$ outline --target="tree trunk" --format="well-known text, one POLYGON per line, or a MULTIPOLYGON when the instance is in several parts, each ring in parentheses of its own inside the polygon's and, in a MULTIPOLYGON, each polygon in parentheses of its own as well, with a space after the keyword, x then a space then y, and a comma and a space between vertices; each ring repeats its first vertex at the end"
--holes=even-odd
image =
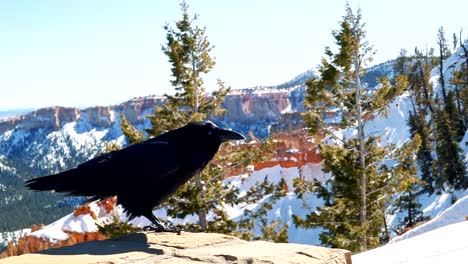
POLYGON ((391 237, 390 238, 390 234, 386 220, 385 209, 385 207, 383 208, 382 209, 384 213, 383 216, 384 227, 385 239, 384 237, 385 241, 385 244, 389 242, 391 237))
POLYGON ((366 168, 365 159, 365 141, 364 126, 362 118, 361 99, 362 101, 361 95, 362 89, 360 79, 360 66, 357 55, 354 63, 355 73, 356 95, 356 111, 358 126, 359 153, 359 165, 361 169, 360 186, 360 195, 361 199, 360 210, 360 222, 361 226, 364 230, 364 235, 361 242, 361 251, 364 251, 367 247, 367 231, 365 227, 367 220, 367 177, 365 169, 366 168))
POLYGON ((459 43, 461 48, 463 49, 465 57, 465 61, 467 68, 468 66, 468 49, 465 44, 466 42, 462 40, 462 32, 460 32, 459 43))
POLYGON ((459 89, 458 88, 458 84, 457 82, 454 86, 456 99, 457 107, 458 113, 459 111, 460 119, 460 125, 463 131, 466 131, 466 126, 465 121, 463 117, 463 113, 461 105, 459 89))
MULTIPOLYGON (((194 103, 192 111, 192 115, 196 115, 197 119, 199 118, 198 114, 199 106, 199 89, 197 79, 198 79, 197 72, 196 63, 193 52, 192 55, 192 79, 194 91, 194 103)), ((200 208, 198 212, 199 221, 201 228, 202 232, 207 230, 207 221, 206 212, 205 208, 200 208)), ((197 173, 196 173, 194 177, 196 186, 200 188, 201 190, 199 199, 200 198, 202 202, 203 204, 205 199, 204 200, 205 194, 203 189, 203 185, 201 179, 201 172, 197 173)))
MULTIPOLYGON (((206 210, 203 208, 201 208, 198 212, 199 222, 202 231, 206 231, 207 229, 207 223, 206 210)), ((203 187, 201 179, 201 173, 196 173, 194 177, 195 179, 195 183, 197 187, 203 188, 203 187)), ((202 189, 200 193, 200 198, 204 203, 204 193, 203 189, 202 189)))
POLYGON ((413 214, 412 216, 413 208, 413 196, 411 191, 409 191, 408 194, 408 222, 409 227, 413 227, 415 223, 414 224, 413 214))
POLYGON ((435 112, 432 106, 431 100, 426 81, 425 82, 424 71, 423 67, 420 62, 419 59, 417 63, 418 65, 419 74, 420 76, 423 89, 424 96, 426 101, 425 104, 429 109, 432 114, 435 112))
POLYGON ((443 44, 442 41, 439 45, 440 58, 439 73, 440 77, 439 80, 441 87, 443 99, 445 104, 447 104, 447 94, 445 85, 445 81, 443 69, 444 65, 445 57, 443 44))

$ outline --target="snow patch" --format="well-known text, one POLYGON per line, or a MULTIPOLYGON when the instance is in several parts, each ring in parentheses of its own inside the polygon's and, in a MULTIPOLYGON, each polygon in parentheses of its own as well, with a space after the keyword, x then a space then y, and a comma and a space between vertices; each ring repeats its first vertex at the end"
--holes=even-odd
POLYGON ((432 231, 408 239, 393 243, 371 250, 358 254, 352 256, 352 260, 354 264, 372 264, 376 263, 383 264, 399 263, 420 264, 460 263, 465 263, 468 258, 468 239, 465 238, 468 233, 468 220, 454 224, 448 225, 432 231))
POLYGON ((466 217, 468 216, 468 191, 463 191, 464 196, 449 207, 445 203, 449 202, 451 195, 446 194, 440 195, 441 199, 437 199, 427 207, 425 208, 424 215, 428 215, 426 211, 433 210, 438 207, 441 208, 445 207, 446 209, 441 212, 435 217, 429 221, 419 226, 418 226, 402 235, 394 238, 390 243, 393 243, 417 236, 430 231, 452 224, 461 222, 466 221, 466 217))

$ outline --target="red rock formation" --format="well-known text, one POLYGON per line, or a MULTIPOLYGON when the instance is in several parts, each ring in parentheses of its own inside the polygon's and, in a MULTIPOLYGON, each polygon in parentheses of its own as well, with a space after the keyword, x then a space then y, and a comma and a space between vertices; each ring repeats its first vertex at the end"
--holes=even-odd
POLYGON ((10 118, 0 122, 0 134, 17 127, 28 130, 41 128, 45 129, 56 130, 60 129, 65 123, 74 122, 81 118, 86 118, 89 123, 93 126, 100 127, 110 127, 113 121, 112 111, 115 110, 119 112, 124 111, 129 121, 133 123, 141 122, 146 117, 143 112, 146 110, 151 110, 157 105, 161 103, 163 99, 160 97, 146 97, 128 101, 119 105, 102 107, 101 106, 91 107, 81 110, 77 108, 65 107, 58 106, 43 108, 37 110, 17 117, 10 118))
MULTIPOLYGON (((140 123, 146 118, 146 114, 151 113, 156 105, 160 105, 164 99, 161 97, 153 96, 151 97, 136 98, 118 105, 102 107, 98 106, 94 107, 90 107, 83 110, 76 108, 62 107, 58 106, 39 109, 16 118, 11 118, 4 121, 0 121, 0 134, 5 132, 14 128, 35 129, 40 128, 54 130, 59 130, 66 122, 74 122, 82 118, 87 120, 92 126, 106 128, 110 126, 114 120, 113 111, 120 113, 123 112, 126 116, 128 121, 134 124, 140 123)), ((254 124, 260 120, 277 120, 283 115, 280 113, 290 106, 288 90, 280 91, 259 94, 246 91, 239 94, 231 94, 226 97, 223 105, 229 110, 224 119, 230 122, 241 122, 254 124)), ((297 121, 297 115, 290 115, 290 117, 295 117, 297 121)))
POLYGON ((117 197, 115 196, 110 198, 104 199, 98 202, 98 205, 104 208, 107 214, 113 211, 117 203, 117 197))
POLYGON ((99 106, 95 107, 87 108, 81 111, 81 117, 86 118, 86 119, 92 126, 101 128, 103 127, 107 127, 111 126, 113 121, 112 114, 112 108, 110 107, 104 107, 99 106))
POLYGON ((76 121, 79 118, 80 112, 77 108, 61 107, 57 106, 53 107, 43 108, 28 114, 23 115, 19 117, 11 118, 7 120, 0 123, 0 133, 4 133, 5 131, 10 130, 16 127, 28 130, 41 128, 46 129, 58 130, 64 123, 76 121))
POLYGON ((299 167, 309 163, 320 163, 321 159, 317 151, 317 146, 315 142, 317 142, 322 139, 311 137, 305 129, 299 129, 291 132, 284 132, 273 135, 273 138, 277 140, 277 147, 274 160, 266 162, 255 164, 255 170, 258 170, 279 165, 284 168, 299 167))
POLYGON ((284 92, 266 93, 259 94, 253 93, 231 94, 225 98, 224 105, 229 111, 224 118, 235 122, 244 121, 254 116, 258 119, 272 118, 280 115, 283 110, 289 106, 288 94, 285 90, 284 92))
POLYGON ((88 205, 80 205, 82 206, 78 206, 75 210, 73 214, 75 218, 76 217, 80 215, 90 214, 89 215, 95 220, 97 220, 97 217, 95 213, 91 209, 88 205))
POLYGON ((40 224, 38 225, 34 224, 29 228, 31 228, 31 232, 35 232, 35 231, 43 229, 45 226, 44 224, 40 224))
POLYGON ((0 254, 0 258, 12 256, 16 256, 24 254, 29 253, 40 251, 52 248, 59 248, 64 246, 68 246, 83 242, 108 239, 109 238, 97 232, 80 233, 74 232, 69 232, 65 231, 70 237, 66 240, 53 242, 46 240, 33 236, 27 236, 21 237, 18 241, 16 245, 12 242, 9 242, 5 251, 0 254))
MULTIPOLYGON (((82 233, 63 230, 63 232, 67 233, 69 237, 63 241, 54 241, 54 242, 31 235, 27 235, 20 238, 16 244, 9 242, 5 251, 0 254, 0 258, 19 255, 43 250, 53 248, 58 248, 88 241, 108 239, 108 237, 97 232, 92 232, 82 233)), ((96 213, 87 205, 79 206, 73 213, 74 217, 85 214, 89 214, 94 220, 97 220, 96 213)), ((111 212, 116 204, 116 198, 112 197, 101 201, 98 203, 107 213, 111 212)), ((43 224, 39 225, 31 225, 31 232, 44 228, 43 224)))
MULTIPOLYGON (((98 205, 104 209, 106 213, 109 213, 113 211, 117 203, 117 197, 113 197, 104 199, 98 202, 98 205)), ((89 205, 80 205, 75 209, 74 214, 73 212, 74 217, 78 217, 79 215, 83 215, 88 214, 95 220, 97 220, 97 217, 95 213, 90 207, 89 205)))
MULTIPOLYGON (((266 168, 274 167, 278 165, 284 168, 301 167, 307 164, 314 163, 320 163, 321 159, 317 150, 317 146, 315 142, 318 142, 322 139, 318 137, 311 137, 305 129, 297 129, 290 132, 283 132, 272 135, 273 139, 277 140, 275 152, 271 161, 262 162, 253 164, 256 171, 266 168)), ((246 173, 243 167, 235 167, 226 172, 225 177, 229 177, 246 173)))

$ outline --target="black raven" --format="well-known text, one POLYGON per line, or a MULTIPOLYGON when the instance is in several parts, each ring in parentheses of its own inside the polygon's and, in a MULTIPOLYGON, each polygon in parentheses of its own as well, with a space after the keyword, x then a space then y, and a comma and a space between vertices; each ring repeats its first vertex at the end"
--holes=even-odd
POLYGON ((33 179, 26 181, 26 187, 39 191, 50 190, 76 196, 85 196, 92 197, 88 200, 98 200, 117 195, 118 204, 122 205, 130 219, 140 216, 144 216, 152 222, 154 231, 168 231, 179 232, 174 226, 167 227, 153 215, 152 209, 172 195, 179 187, 190 179, 195 173, 199 173, 213 157, 223 142, 231 140, 241 140, 245 139, 241 134, 219 128, 211 122, 191 122, 184 126, 140 143, 129 146, 121 150, 115 151, 99 156, 79 165, 73 169, 53 175, 33 179))

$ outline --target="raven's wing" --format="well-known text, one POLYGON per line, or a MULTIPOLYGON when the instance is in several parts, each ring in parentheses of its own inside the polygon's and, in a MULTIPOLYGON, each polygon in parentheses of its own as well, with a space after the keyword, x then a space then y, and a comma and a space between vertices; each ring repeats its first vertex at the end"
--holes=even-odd
POLYGON ((166 142, 162 142, 149 140, 138 144, 133 145, 118 151, 114 151, 100 156, 90 160, 70 170, 53 175, 33 179, 26 182, 26 187, 35 190, 51 190, 75 195, 101 197, 105 197, 115 195, 124 190, 133 188, 137 188, 143 184, 157 184, 157 183, 180 169, 181 163, 179 156, 174 146, 166 142))

